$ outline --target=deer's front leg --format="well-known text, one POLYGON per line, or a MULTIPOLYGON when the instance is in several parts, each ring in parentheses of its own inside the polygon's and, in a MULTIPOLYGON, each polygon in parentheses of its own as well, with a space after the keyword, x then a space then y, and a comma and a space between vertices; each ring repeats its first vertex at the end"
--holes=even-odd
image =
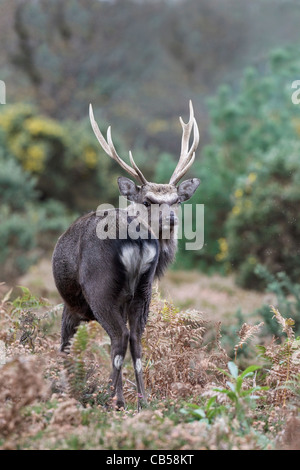
POLYGON ((111 378, 112 396, 117 396, 117 400, 116 404, 117 408, 125 408, 125 402, 123 394, 122 373, 122 368, 128 344, 129 333, 125 325, 124 325, 123 329, 116 335, 111 336, 111 349, 112 371, 111 378))
POLYGON ((137 387, 138 397, 138 402, 139 406, 147 405, 147 398, 144 385, 142 365, 142 353, 141 340, 145 325, 148 313, 149 303, 144 299, 132 306, 131 310, 129 314, 130 338, 129 337, 130 345, 130 350, 132 358, 135 374, 137 387))
POLYGON ((105 298, 105 294, 103 291, 100 295, 98 290, 98 298, 94 295, 91 299, 92 308, 95 318, 102 326, 110 337, 111 343, 111 352, 112 372, 110 377, 111 397, 117 396, 117 407, 120 408, 125 407, 125 401, 123 396, 122 377, 122 367, 128 346, 129 332, 120 311, 119 304, 112 305, 112 298, 105 298))
POLYGON ((145 390, 144 383, 142 365, 142 360, 141 339, 141 335, 139 334, 136 335, 132 334, 130 336, 130 346, 131 352, 134 368, 136 380, 138 396, 138 408, 143 407, 143 405, 147 404, 147 398, 145 390))

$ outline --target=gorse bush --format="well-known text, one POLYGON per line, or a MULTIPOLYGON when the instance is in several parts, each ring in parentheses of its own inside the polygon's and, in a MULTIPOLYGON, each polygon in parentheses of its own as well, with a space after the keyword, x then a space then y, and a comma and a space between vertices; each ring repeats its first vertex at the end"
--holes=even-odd
POLYGON ((240 285, 252 288, 261 287, 260 282, 254 272, 255 267, 258 262, 265 264, 273 273, 284 270, 293 279, 299 279, 299 256, 297 206, 299 202, 299 190, 297 184, 300 166, 298 136, 299 138, 299 119, 297 107, 292 104, 290 86, 292 73, 299 61, 295 47, 271 53, 269 65, 262 75, 253 69, 248 69, 238 92, 234 93, 227 87, 222 87, 217 96, 210 103, 212 120, 211 131, 213 142, 204 149, 204 160, 200 167, 201 189, 205 206, 205 218, 206 244, 200 254, 210 263, 217 261, 224 271, 232 270, 237 272, 237 279, 240 285))
POLYGON ((76 210, 95 210, 100 202, 112 202, 115 196, 111 184, 112 178, 116 179, 115 169, 112 160, 106 157, 102 158, 99 151, 99 146, 92 132, 87 119, 77 123, 69 122, 60 122, 39 114, 37 110, 30 106, 18 104, 4 107, 0 114, 0 128, 2 132, 4 144, 12 157, 20 164, 22 169, 28 173, 35 176, 36 187, 39 191, 39 196, 45 199, 58 199, 70 208, 76 210))
MULTIPOLYGON (((18 163, 7 153, 3 147, 0 149, 0 166, 1 170, 0 175, 0 193, 1 205, 7 205, 10 209, 18 211, 26 209, 26 204, 37 199, 37 192, 35 188, 36 184, 36 180, 29 173, 24 171, 18 163)), ((3 140, 0 138, 1 144, 3 144, 3 140)))
POLYGON ((21 167, 21 165, 7 150, 2 136, 0 134, 0 142, 3 146, 0 152, 0 239, 1 246, 0 255, 0 278, 13 278, 23 273, 44 253, 52 247, 60 233, 66 228, 73 217, 68 215, 63 204, 53 200, 49 200, 39 203, 39 192, 36 188, 37 181, 35 177, 21 167))
POLYGON ((235 188, 234 197, 234 205, 226 222, 226 238, 228 242, 228 253, 227 260, 238 273, 237 280, 240 285, 250 287, 258 287, 260 283, 254 268, 259 263, 264 265, 270 272, 275 273, 285 271, 292 281, 298 281, 300 277, 300 224, 298 214, 298 209, 300 202, 300 190, 299 186, 300 170, 300 145, 294 141, 290 142, 285 141, 279 143, 277 147, 272 149, 263 156, 262 161, 250 165, 246 175, 239 178, 235 188))
POLYGON ((13 105, 8 107, 0 114, 0 125, 7 138, 7 145, 11 152, 21 164, 24 170, 36 174, 42 174, 44 171, 48 162, 53 156, 62 154, 65 145, 63 128, 53 120, 45 117, 36 116, 35 110, 28 105, 13 105))
POLYGON ((265 263, 275 272, 278 262, 282 267, 286 261, 289 275, 292 271, 297 276, 295 243, 297 239, 297 227, 293 228, 295 221, 293 217, 297 203, 297 191, 296 182, 300 164, 299 155, 299 110, 291 101, 291 85, 295 71, 299 65, 298 49, 294 47, 274 51, 264 69, 259 71, 253 68, 247 68, 238 88, 234 90, 227 85, 221 86, 215 96, 208 101, 210 120, 209 130, 211 142, 201 149, 201 158, 196 158, 193 168, 193 174, 201 179, 201 184, 192 204, 201 203, 205 205, 204 247, 198 252, 186 252, 182 258, 182 265, 199 267, 208 270, 212 268, 225 272, 238 269, 238 280, 244 286, 255 287, 260 281, 252 274, 255 266, 254 257, 258 254, 258 261, 265 263), (282 259, 271 260, 275 255, 279 241, 279 229, 285 252, 288 248, 283 239, 291 239, 292 243, 290 253, 294 252, 294 261, 289 259, 289 254, 284 254, 282 259), (285 223, 279 216, 281 211, 288 212, 285 223), (238 243, 240 232, 247 237, 238 243), (281 190, 283 200, 277 205, 281 190), (266 252, 267 247, 272 254, 271 258, 266 252), (246 251, 244 247, 249 245, 250 250, 246 251), (277 198, 272 201, 277 190, 277 198), (259 252, 252 255, 251 250, 259 252), (272 236, 277 229, 276 237, 272 236))
POLYGON ((17 273, 24 272, 35 260, 32 250, 35 248, 36 222, 33 206, 37 196, 35 189, 35 181, 28 173, 24 172, 18 163, 3 149, 1 149, 0 158, 0 241, 1 245, 0 258, 0 272, 1 276, 12 276, 17 273))

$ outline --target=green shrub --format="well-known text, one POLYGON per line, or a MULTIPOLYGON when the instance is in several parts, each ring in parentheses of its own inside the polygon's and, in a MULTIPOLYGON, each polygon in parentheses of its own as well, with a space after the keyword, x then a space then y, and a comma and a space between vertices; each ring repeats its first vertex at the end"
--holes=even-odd
POLYGON ((300 143, 283 141, 262 156, 261 161, 250 165, 246 175, 238 179, 234 194, 234 204, 226 223, 226 238, 228 242, 228 254, 227 259, 238 273, 237 280, 240 285, 251 288, 263 286, 255 271, 255 266, 259 263, 263 264, 273 274, 284 270, 293 282, 298 282, 300 278, 300 223, 298 215, 298 210, 300 202, 300 189, 299 185, 300 171, 300 143))
MULTIPOLYGON (((238 278, 242 285, 255 286, 257 281, 247 274, 253 271, 253 257, 246 247, 251 239, 252 249, 252 231, 261 230, 263 239, 273 238, 279 223, 271 217, 275 204, 272 200, 277 190, 281 190, 284 185, 279 175, 275 178, 276 172, 280 174, 282 165, 285 172, 293 171, 297 167, 296 156, 298 146, 292 142, 298 141, 300 131, 299 108, 291 103, 291 85, 295 71, 299 66, 299 55, 296 47, 290 47, 283 50, 276 50, 271 54, 270 59, 263 72, 248 67, 237 91, 226 85, 222 86, 214 98, 209 100, 209 106, 211 122, 210 129, 211 143, 203 148, 201 159, 195 161, 194 170, 202 182, 199 188, 199 201, 205 204, 205 245, 199 254, 192 254, 197 265, 201 263, 207 266, 218 266, 224 270, 239 268, 238 278), (238 226, 234 231, 231 226, 239 223, 240 217, 245 219, 243 223, 244 230, 242 237, 247 232, 247 240, 239 240, 238 226), (257 200, 251 194, 253 209, 246 207, 248 195, 244 192, 249 185, 255 189, 257 200), (232 265, 229 264, 226 254, 224 239, 229 246, 232 265), (237 214, 237 203, 244 203, 243 214, 237 214), (280 163, 274 154, 278 147, 282 154, 280 163), (241 244, 244 248, 235 253, 232 249, 241 244), (251 216, 251 209, 256 211, 255 221, 251 216), (290 163, 284 163, 284 153, 290 163), (244 191, 243 196, 239 198, 239 190, 244 191), (289 158, 288 153, 293 153, 294 157, 289 158), (264 218, 267 210, 269 219, 264 218), (233 235, 235 240, 228 240, 233 235), (258 177, 256 181, 250 179, 258 177), (267 209, 270 201, 271 207, 267 209)), ((282 209, 286 210, 286 204, 291 205, 293 196, 289 194, 287 203, 280 203, 282 209)), ((281 237, 289 236, 293 228, 290 222, 286 233, 280 232, 281 237)), ((262 248, 256 247, 259 252, 266 248, 264 242, 262 248)), ((260 242, 259 237, 254 235, 255 242, 260 242)), ((294 181, 293 192, 298 191, 294 181)), ((284 263, 288 260, 289 256, 284 255, 284 263)))
POLYGON ((9 206, 13 210, 24 210, 27 202, 35 199, 37 195, 35 188, 36 180, 27 173, 24 172, 18 163, 1 148, 0 151, 0 196, 1 204, 9 206))
POLYGON ((38 193, 35 188, 37 180, 27 172, 23 170, 18 162, 2 147, 0 155, 0 249, 0 279, 12 278, 27 271, 43 252, 53 246, 60 233, 65 230, 74 216, 68 215, 64 206, 59 202, 49 200, 41 203, 38 198, 38 193))
POLYGON ((0 126, 4 139, 4 144, 9 152, 24 170, 36 178, 36 186, 43 200, 50 198, 60 200, 70 208, 82 211, 96 209, 100 202, 112 202, 116 196, 116 188, 110 183, 117 178, 118 167, 109 157, 101 155, 100 147, 86 118, 81 122, 59 122, 39 114, 33 107, 20 104, 5 107, 0 114, 0 126))

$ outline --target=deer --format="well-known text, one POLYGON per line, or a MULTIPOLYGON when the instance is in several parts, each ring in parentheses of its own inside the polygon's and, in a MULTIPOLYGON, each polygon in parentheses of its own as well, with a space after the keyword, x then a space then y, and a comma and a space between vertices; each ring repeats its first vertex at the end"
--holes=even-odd
POLYGON ((110 349, 112 369, 110 380, 111 398, 114 398, 116 409, 125 408, 122 377, 122 367, 127 349, 129 344, 135 375, 138 400, 138 406, 144 406, 147 402, 143 378, 141 340, 148 317, 154 279, 161 279, 167 267, 174 261, 177 248, 178 206, 192 197, 201 182, 198 178, 191 178, 178 184, 194 162, 196 149, 199 143, 199 132, 191 100, 189 106, 190 115, 187 124, 179 117, 182 129, 181 151, 177 165, 168 183, 152 183, 147 180, 129 152, 130 165, 120 158, 112 141, 111 126, 108 127, 106 140, 95 121, 92 104, 89 109, 90 122, 95 135, 104 152, 133 178, 121 176, 117 180, 120 194, 128 201, 129 207, 125 209, 117 208, 102 212, 93 211, 78 218, 59 238, 54 249, 52 260, 53 275, 57 289, 64 302, 61 327, 61 343, 60 350, 65 353, 69 352, 70 343, 80 322, 96 320, 104 329, 110 338, 110 349), (118 229, 125 230, 127 237, 97 237, 97 225, 108 215, 115 218, 118 229), (128 227, 135 218, 135 212, 130 213, 130 207, 144 208, 139 212, 144 214, 139 222, 143 229, 143 236, 138 237, 130 235, 128 227), (157 231, 151 229, 151 209, 155 206, 159 208, 168 207, 169 211, 159 211, 157 231), (162 227, 169 227, 169 237, 162 237, 162 227), (193 142, 189 144, 193 132, 193 142))

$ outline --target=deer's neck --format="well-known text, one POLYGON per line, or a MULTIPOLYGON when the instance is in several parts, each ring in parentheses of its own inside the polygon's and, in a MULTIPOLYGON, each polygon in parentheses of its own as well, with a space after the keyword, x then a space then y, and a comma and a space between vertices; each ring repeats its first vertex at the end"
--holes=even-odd
POLYGON ((169 238, 171 239, 159 239, 159 246, 160 248, 158 261, 155 276, 159 278, 163 275, 168 265, 172 263, 175 257, 175 256, 177 249, 177 238, 173 237, 169 238))

